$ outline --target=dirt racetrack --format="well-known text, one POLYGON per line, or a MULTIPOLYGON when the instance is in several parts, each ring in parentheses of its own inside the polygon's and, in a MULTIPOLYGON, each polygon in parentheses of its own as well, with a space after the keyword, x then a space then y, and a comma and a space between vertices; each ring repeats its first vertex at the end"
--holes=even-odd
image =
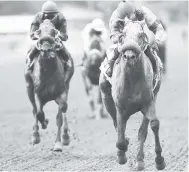
MULTIPOLYGON (((137 135, 142 116, 140 113, 132 116, 128 123, 126 133, 130 140, 129 149, 127 153, 128 161, 126 165, 119 165, 116 161, 116 133, 113 127, 112 120, 109 118, 98 121, 94 120, 90 120, 85 117, 90 113, 89 108, 80 73, 80 69, 76 68, 74 76, 71 82, 71 87, 69 97, 69 106, 68 115, 71 139, 71 144, 67 147, 63 147, 63 152, 55 153, 52 150, 54 144, 56 131, 56 122, 55 124, 57 109, 56 104, 52 102, 46 105, 45 109, 46 115, 50 122, 47 130, 40 130, 41 138, 41 143, 34 146, 31 143, 32 128, 34 121, 29 101, 26 92, 23 74, 25 61, 24 56, 26 49, 25 36, 7 36, 1 36, 0 43, 0 144, 0 170, 49 170, 62 170, 91 171, 95 170, 118 171, 129 171, 134 170, 134 164, 136 156, 137 146, 137 135)), ((167 165, 165 171, 187 171, 188 155, 188 118, 187 114, 188 78, 188 51, 187 53, 188 42, 181 37, 181 32, 187 25, 179 24, 172 24, 168 26, 168 47, 167 51, 168 59, 167 74, 163 81, 157 102, 157 114, 160 120, 160 139, 162 144, 163 154, 167 165)), ((80 36, 80 30, 69 30, 70 38, 67 45, 74 59, 75 64, 79 64, 82 54, 82 44, 80 36)), ((145 170, 150 171, 155 171, 154 135, 149 127, 149 131, 145 146, 145 170)))

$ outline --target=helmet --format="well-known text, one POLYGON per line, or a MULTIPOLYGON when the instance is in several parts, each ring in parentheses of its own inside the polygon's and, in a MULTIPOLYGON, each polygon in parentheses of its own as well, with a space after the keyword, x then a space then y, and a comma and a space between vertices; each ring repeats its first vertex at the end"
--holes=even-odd
POLYGON ((46 13, 57 12, 58 12, 58 8, 55 2, 51 0, 49 0, 45 2, 42 7, 42 12, 46 13))
POLYGON ((103 20, 99 18, 97 18, 93 20, 91 24, 92 24, 92 28, 96 31, 100 31, 99 32, 103 31, 103 30, 105 26, 105 24, 103 20))
POLYGON ((129 18, 131 14, 134 13, 135 9, 135 7, 133 3, 134 2, 128 1, 124 2, 120 2, 120 4, 118 6, 117 10, 117 14, 119 18, 124 19, 127 15, 129 18))

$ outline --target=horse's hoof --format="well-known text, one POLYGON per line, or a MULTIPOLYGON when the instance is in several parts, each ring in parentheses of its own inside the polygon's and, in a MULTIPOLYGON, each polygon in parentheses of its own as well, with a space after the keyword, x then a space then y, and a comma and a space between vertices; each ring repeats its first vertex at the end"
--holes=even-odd
POLYGON ((156 163, 156 168, 159 170, 163 170, 166 166, 165 162, 163 157, 159 158, 156 157, 155 161, 156 163))
POLYGON ((118 160, 117 160, 120 165, 122 165, 126 163, 127 161, 127 159, 125 155, 123 156, 118 156, 118 160))
POLYGON ((34 132, 36 133, 33 133, 32 140, 33 145, 40 143, 40 136, 38 132, 34 132))
POLYGON ((118 163, 121 164, 125 164, 127 161, 126 154, 125 156, 125 151, 120 150, 119 149, 117 153, 118 159, 118 163))
POLYGON ((47 120, 46 118, 42 124, 42 129, 46 129, 49 122, 48 118, 47 120))
POLYGON ((61 142, 56 142, 54 146, 53 151, 60 152, 62 152, 62 146, 61 142))
POLYGON ((144 168, 145 165, 143 161, 137 161, 136 164, 136 169, 137 171, 141 171, 145 169, 144 168))
POLYGON ((69 135, 63 135, 63 139, 62 143, 64 146, 68 146, 70 143, 70 139, 69 135))

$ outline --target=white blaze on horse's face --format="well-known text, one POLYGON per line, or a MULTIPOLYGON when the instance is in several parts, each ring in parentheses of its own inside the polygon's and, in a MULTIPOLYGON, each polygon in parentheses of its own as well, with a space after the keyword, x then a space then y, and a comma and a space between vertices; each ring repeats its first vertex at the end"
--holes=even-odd
POLYGON ((47 41, 43 41, 45 42, 42 42, 40 50, 41 57, 44 58, 48 58, 48 59, 56 57, 55 56, 55 55, 52 45, 47 41))

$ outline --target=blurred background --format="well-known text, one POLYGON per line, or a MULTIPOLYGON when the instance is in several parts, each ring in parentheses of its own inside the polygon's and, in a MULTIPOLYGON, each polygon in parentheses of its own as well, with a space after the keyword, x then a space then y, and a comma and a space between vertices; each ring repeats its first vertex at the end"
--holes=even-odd
MULTIPOLYGON (((28 36, 30 25, 36 13, 41 10, 41 6, 45 1, 0 1, 0 107, 0 166, 0 170, 52 170, 60 169, 67 170, 130 170, 134 167, 132 161, 129 161, 127 166, 118 166, 115 160, 115 149, 116 136, 111 119, 99 121, 89 120, 85 117, 90 113, 90 111, 81 76, 80 68, 76 68, 71 84, 68 107, 69 105, 68 116, 73 141, 70 148, 65 150, 63 154, 67 157, 62 159, 60 155, 47 153, 53 144, 55 138, 56 128, 55 118, 57 111, 57 107, 54 102, 48 103, 45 108, 46 115, 50 120, 49 128, 41 133, 43 142, 39 145, 35 147, 28 146, 31 138, 33 122, 32 109, 26 93, 24 77, 24 70, 26 54, 29 47, 28 36), (41 163, 46 164, 44 167, 41 163)), ((139 1, 138 3, 146 6, 157 16, 161 19, 166 28, 168 38, 166 44, 167 73, 164 78, 157 102, 157 114, 161 122, 160 137, 167 165, 165 170, 178 171, 186 169, 188 156, 187 154, 188 150, 188 81, 188 1, 139 1)), ((73 58, 76 65, 80 64, 83 53, 83 44, 81 34, 83 29, 87 23, 92 21, 95 17, 101 17, 105 22, 108 29, 109 17, 120 1, 57 1, 59 9, 67 19, 69 40, 65 43, 73 58)), ((133 115, 128 123, 128 135, 131 140, 128 157, 134 160, 136 153, 136 147, 137 133, 142 115, 133 115)), ((153 135, 150 130, 146 145, 150 147, 146 151, 146 170, 155 170, 154 163, 154 142, 153 135)), ((109 44, 109 39, 106 43, 109 44)))

